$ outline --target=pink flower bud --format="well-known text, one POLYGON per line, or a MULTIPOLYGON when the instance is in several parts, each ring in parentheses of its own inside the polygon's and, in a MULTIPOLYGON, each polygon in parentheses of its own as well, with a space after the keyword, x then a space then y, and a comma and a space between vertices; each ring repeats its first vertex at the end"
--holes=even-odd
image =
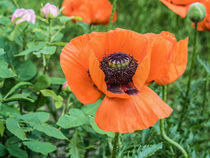
POLYGON ((47 18, 53 18, 57 17, 59 11, 57 7, 55 5, 49 3, 45 4, 45 5, 41 10, 41 14, 44 14, 45 18, 49 19, 47 18))
POLYGON ((26 9, 22 8, 20 9, 16 9, 12 16, 11 21, 13 21, 17 18, 19 17, 21 19, 19 19, 14 23, 17 24, 18 24, 22 22, 27 21, 32 23, 35 24, 36 18, 36 16, 34 10, 30 9, 26 9))
POLYGON ((71 92, 71 91, 68 85, 67 80, 63 85, 62 87, 63 91, 70 92, 71 92))

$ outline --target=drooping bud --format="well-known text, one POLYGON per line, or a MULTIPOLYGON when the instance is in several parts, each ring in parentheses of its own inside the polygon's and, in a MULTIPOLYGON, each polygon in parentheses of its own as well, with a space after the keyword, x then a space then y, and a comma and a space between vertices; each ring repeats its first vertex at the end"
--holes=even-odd
POLYGON ((50 18, 54 18, 58 16, 59 11, 57 7, 55 5, 48 3, 46 4, 45 5, 41 10, 41 14, 47 19, 50 18))
POLYGON ((206 14, 206 10, 203 4, 199 3, 200 2, 196 2, 192 4, 191 4, 188 11, 187 15, 189 19, 193 22, 197 23, 201 21, 205 18, 206 14))

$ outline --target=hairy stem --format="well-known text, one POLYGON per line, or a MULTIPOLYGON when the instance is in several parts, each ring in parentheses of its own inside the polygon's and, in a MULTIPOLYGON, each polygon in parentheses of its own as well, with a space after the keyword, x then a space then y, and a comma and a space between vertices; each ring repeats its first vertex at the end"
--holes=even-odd
POLYGON ((193 51, 191 60, 190 65, 190 69, 188 79, 187 88, 184 98, 183 108, 180 119, 178 127, 179 129, 181 126, 183 121, 182 121, 184 118, 190 102, 189 94, 191 87, 192 75, 195 61, 196 55, 196 51, 197 35, 197 23, 195 23, 194 38, 193 47, 193 51))
POLYGON ((209 82, 209 75, 207 72, 206 77, 206 78, 204 86, 203 98, 202 107, 203 107, 202 114, 203 115, 205 111, 205 106, 207 93, 207 89, 209 82))
POLYGON ((190 65, 190 69, 188 79, 187 88, 186 95, 185 96, 187 100, 189 96, 189 94, 191 87, 192 74, 194 66, 196 55, 196 50, 197 36, 197 23, 195 23, 194 38, 193 48, 193 52, 190 65))
POLYGON ((118 145, 118 141, 119 133, 115 133, 115 135, 113 143, 112 157, 112 158, 116 158, 118 145))
POLYGON ((114 0, 113 2, 113 6, 111 14, 109 21, 108 30, 112 29, 113 24, 112 20, 113 22, 114 13, 116 9, 117 4, 117 0, 114 0))
MULTIPOLYGON (((181 151, 181 152, 185 158, 188 158, 188 155, 184 148, 176 142, 167 136, 166 134, 164 124, 165 126, 165 119, 161 119, 160 122, 160 127, 161 135, 165 141, 172 145, 181 151)), ((164 86, 162 88, 162 98, 165 103, 167 99, 167 88, 168 87, 164 86)))

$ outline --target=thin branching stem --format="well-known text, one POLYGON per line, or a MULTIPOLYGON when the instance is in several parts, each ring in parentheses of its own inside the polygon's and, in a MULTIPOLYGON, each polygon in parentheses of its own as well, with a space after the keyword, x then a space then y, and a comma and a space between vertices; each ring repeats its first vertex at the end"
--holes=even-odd
POLYGON ((113 143, 112 157, 112 158, 116 158, 118 145, 118 141, 119 133, 115 133, 115 135, 113 143))
POLYGON ((108 30, 112 29, 113 23, 114 12, 115 12, 117 4, 117 0, 114 0, 113 2, 113 6, 111 14, 109 21, 108 30))
MULTIPOLYGON (((167 136, 166 134, 164 124, 165 126, 165 119, 161 119, 160 122, 160 127, 161 135, 165 141, 172 145, 181 151, 181 152, 185 158, 188 158, 188 155, 184 148, 176 142, 167 136)), ((162 95, 163 101, 165 101, 166 103, 167 99, 167 88, 168 87, 164 86, 162 88, 162 95)))

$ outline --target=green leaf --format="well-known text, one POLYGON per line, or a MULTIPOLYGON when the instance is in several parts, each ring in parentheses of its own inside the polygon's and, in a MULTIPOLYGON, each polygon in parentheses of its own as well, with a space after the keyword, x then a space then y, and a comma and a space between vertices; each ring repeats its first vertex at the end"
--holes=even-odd
POLYGON ((39 122, 43 123, 49 120, 50 116, 49 113, 45 112, 36 112, 34 113, 26 114, 22 115, 22 117, 21 118, 26 121, 29 122, 33 122, 38 120, 39 122))
POLYGON ((10 145, 6 147, 8 148, 7 149, 10 154, 15 157, 20 158, 28 158, 28 156, 27 152, 18 147, 18 145, 10 145))
POLYGON ((8 64, 4 61, 1 59, 0 60, 0 78, 10 78, 16 76, 14 72, 9 68, 8 69, 8 64))
POLYGON ((5 102, 19 101, 23 100, 28 101, 33 103, 35 101, 33 99, 29 98, 28 99, 28 94, 15 94, 10 97, 5 99, 3 99, 3 103, 4 102, 7 103, 5 102))
POLYGON ((106 134, 108 136, 113 138, 114 137, 114 133, 112 132, 108 132, 104 131, 98 127, 96 123, 95 122, 93 117, 90 117, 89 120, 89 122, 91 126, 94 130, 96 133, 102 134, 106 134))
POLYGON ((23 129, 21 128, 20 127, 18 123, 18 120, 13 118, 8 118, 6 121, 6 126, 9 131, 20 139, 22 140, 26 140, 27 139, 23 129))
POLYGON ((102 101, 102 99, 99 99, 98 101, 92 104, 84 105, 82 108, 82 110, 85 114, 95 116, 97 110, 102 101))
POLYGON ((2 122, 0 120, 0 136, 3 136, 5 128, 2 122))
POLYGON ((68 115, 61 116, 58 121, 57 124, 58 125, 65 129, 71 128, 74 127, 80 126, 86 123, 88 118, 86 116, 81 110, 72 108, 70 111, 70 116, 68 115))
POLYGON ((57 138, 58 139, 67 139, 63 134, 61 131, 54 127, 48 125, 40 124, 33 124, 34 129, 38 130, 38 131, 42 132, 51 137, 57 138))
POLYGON ((72 139, 70 140, 69 149, 70 149, 69 154, 70 154, 72 158, 84 158, 85 156, 85 150, 83 146, 81 144, 81 140, 77 133, 78 132, 75 132, 72 139))
POLYGON ((0 48, 0 56, 6 53, 4 50, 5 49, 0 48))
POLYGON ((0 143, 0 157, 2 157, 6 155, 6 150, 5 146, 0 143))
POLYGON ((63 85, 66 81, 66 79, 64 78, 60 78, 52 77, 50 78, 51 84, 59 85, 63 85))
POLYGON ((37 79, 37 80, 33 87, 34 87, 35 90, 38 91, 45 89, 49 87, 50 87, 51 83, 49 77, 46 75, 40 75, 37 79))
POLYGON ((34 54, 36 54, 41 55, 39 54, 51 55, 55 53, 56 51, 56 47, 54 46, 47 46, 45 47, 39 51, 34 54))
POLYGON ((40 154, 47 155, 49 153, 50 153, 56 150, 56 146, 55 146, 48 142, 31 141, 30 141, 27 141, 22 143, 29 148, 31 150, 35 152, 42 153, 40 154))
POLYGON ((18 66, 17 64, 15 70, 18 76, 18 78, 22 81, 26 81, 30 80, 35 76, 37 72, 37 68, 36 67, 32 62, 31 60, 26 60, 28 61, 21 62, 18 66))
POLYGON ((56 108, 60 108, 62 106, 63 102, 63 98, 60 96, 56 95, 54 91, 46 89, 42 90, 41 91, 42 95, 48 97, 50 97, 54 99, 56 108))
POLYGON ((210 73, 210 64, 206 61, 202 60, 198 55, 197 59, 199 62, 204 68, 209 75, 210 73))
POLYGON ((40 42, 39 44, 34 46, 19 53, 14 56, 24 56, 36 51, 38 51, 44 47, 47 43, 48 42, 40 42))
POLYGON ((61 23, 65 23, 73 19, 79 20, 83 20, 82 19, 81 17, 73 16, 69 17, 65 16, 60 16, 59 19, 61 23))
POLYGON ((161 149, 162 149, 162 143, 158 143, 160 144, 149 145, 143 146, 140 153, 138 154, 138 158, 146 158, 153 155, 155 152, 161 149))
POLYGON ((4 99, 11 95, 12 94, 18 89, 21 87, 26 86, 28 86, 33 85, 29 82, 19 82, 19 83, 15 85, 15 86, 11 88, 9 92, 5 95, 4 99))

